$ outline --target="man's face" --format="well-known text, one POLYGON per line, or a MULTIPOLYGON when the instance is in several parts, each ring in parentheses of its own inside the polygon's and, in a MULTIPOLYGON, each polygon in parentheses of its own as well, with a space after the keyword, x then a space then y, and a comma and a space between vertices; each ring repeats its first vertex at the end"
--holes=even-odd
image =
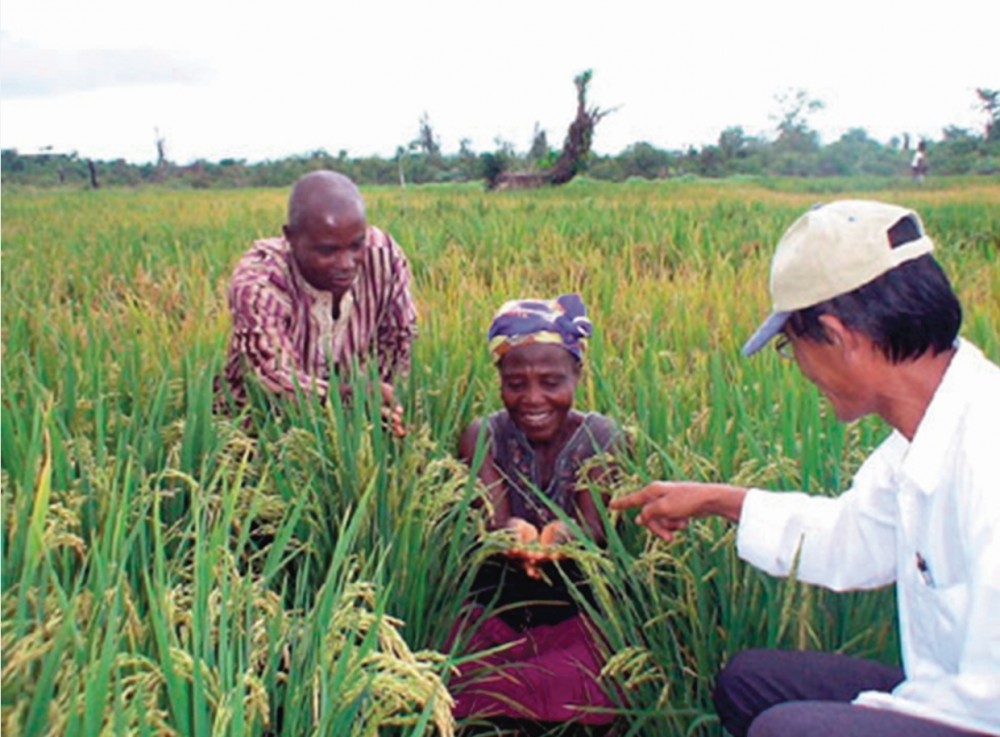
POLYGON ((789 335, 796 362, 803 375, 818 388, 831 404, 838 419, 843 422, 851 422, 876 411, 875 398, 863 366, 845 354, 842 344, 817 342, 801 337, 789 335))
POLYGON ((559 437, 573 404, 574 394, 580 375, 578 362, 568 351, 556 345, 538 343, 514 347, 504 355, 499 366, 501 398, 511 418, 531 443, 548 443, 559 437))
POLYGON ((348 290, 358 274, 366 245, 366 222, 364 217, 358 214, 335 217, 331 214, 318 214, 305 219, 297 227, 285 226, 284 231, 299 269, 305 279, 314 287, 321 290, 342 294, 348 290))

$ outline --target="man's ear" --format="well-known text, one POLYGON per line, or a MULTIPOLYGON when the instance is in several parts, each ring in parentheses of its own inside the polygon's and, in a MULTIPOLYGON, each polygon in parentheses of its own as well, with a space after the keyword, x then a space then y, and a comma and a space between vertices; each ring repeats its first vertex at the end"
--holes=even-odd
POLYGON ((861 347, 861 334, 847 327, 837 316, 829 314, 821 314, 818 319, 831 343, 846 352, 851 352, 855 351, 861 347))

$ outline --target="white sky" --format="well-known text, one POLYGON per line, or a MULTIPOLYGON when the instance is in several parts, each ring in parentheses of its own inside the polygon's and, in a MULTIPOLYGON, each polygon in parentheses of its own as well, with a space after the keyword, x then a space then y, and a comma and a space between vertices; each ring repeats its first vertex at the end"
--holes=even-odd
POLYGON ((172 161, 280 158, 321 148, 354 156, 388 154, 416 137, 420 116, 426 111, 446 153, 456 151, 463 137, 478 151, 493 150, 497 136, 526 151, 537 121, 557 148, 575 111, 574 75, 593 68, 589 102, 603 108, 620 107, 597 126, 594 150, 614 154, 638 140, 671 149, 715 143, 722 129, 739 125, 751 136, 772 133, 780 94, 802 89, 826 106, 808 119, 827 144, 856 126, 883 142, 904 133, 938 140, 945 125, 981 130, 985 117, 976 107, 976 87, 1000 88, 1000 1, 960 0, 933 3, 880 0, 674 0, 507 0, 495 3, 472 0, 280 0, 228 2, 217 0, 4 0, 0 6, 0 146, 30 153, 46 146, 100 159, 154 160, 157 129, 172 161))

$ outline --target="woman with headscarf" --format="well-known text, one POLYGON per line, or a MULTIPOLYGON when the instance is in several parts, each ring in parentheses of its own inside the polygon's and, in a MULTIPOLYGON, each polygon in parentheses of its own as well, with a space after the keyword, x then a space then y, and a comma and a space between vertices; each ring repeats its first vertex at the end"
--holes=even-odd
POLYGON ((489 493, 490 529, 511 531, 512 547, 483 564, 476 579, 474 603, 467 617, 454 626, 450 641, 465 627, 473 631, 462 651, 470 654, 506 645, 506 649, 466 663, 451 686, 456 698, 455 715, 460 718, 473 716, 498 721, 514 720, 521 726, 571 722, 586 726, 613 722, 613 703, 597 681, 603 658, 596 633, 565 582, 580 580, 579 569, 558 554, 560 545, 570 540, 574 529, 602 544, 606 538, 597 504, 586 483, 598 483, 614 468, 610 458, 582 469, 587 460, 610 453, 622 445, 622 435, 615 421, 596 413, 581 413, 573 408, 575 390, 581 376, 583 356, 592 327, 579 294, 566 294, 552 300, 521 300, 504 303, 489 327, 489 348, 498 371, 503 409, 471 423, 459 441, 459 456, 472 468, 478 451, 483 458, 477 474, 489 493), (499 613, 484 619, 484 605, 499 613))

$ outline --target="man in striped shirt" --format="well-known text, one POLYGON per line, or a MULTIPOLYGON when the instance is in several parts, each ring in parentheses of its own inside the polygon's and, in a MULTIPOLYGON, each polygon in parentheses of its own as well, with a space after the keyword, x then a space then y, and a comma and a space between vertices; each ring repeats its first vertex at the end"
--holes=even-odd
POLYGON ((416 312, 410 291, 410 270, 405 254, 388 234, 367 223, 363 199, 357 187, 346 176, 330 171, 315 171, 300 178, 293 187, 282 237, 257 240, 235 267, 228 294, 233 327, 225 371, 226 382, 235 402, 241 406, 247 399, 246 379, 251 378, 269 391, 290 396, 300 391, 313 391, 325 398, 334 389, 347 398, 349 373, 355 362, 361 367, 375 361, 383 400, 390 413, 393 430, 402 435, 401 408, 394 402, 392 381, 410 368, 411 341, 415 335, 416 312))

